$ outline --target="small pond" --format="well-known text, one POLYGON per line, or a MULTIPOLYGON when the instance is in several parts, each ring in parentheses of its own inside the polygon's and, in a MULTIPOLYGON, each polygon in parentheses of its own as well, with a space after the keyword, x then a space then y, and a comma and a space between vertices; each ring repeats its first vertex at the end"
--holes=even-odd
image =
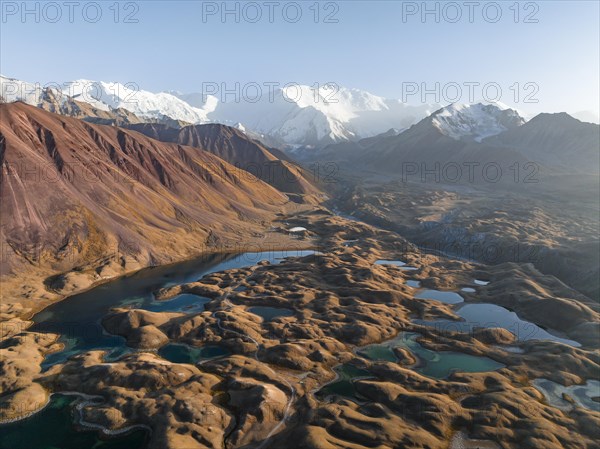
POLYGON ((173 363, 195 364, 202 360, 207 360, 228 355, 231 353, 227 349, 217 345, 209 345, 201 347, 196 347, 181 343, 169 343, 159 349, 158 354, 163 358, 173 363))
POLYGON ((354 381, 374 377, 369 371, 357 367, 351 364, 344 364, 333 368, 339 378, 324 386, 317 392, 317 396, 323 398, 331 395, 336 396, 340 396, 354 400, 361 400, 360 396, 356 391, 354 381))
POLYGON ((205 304, 209 302, 210 298, 203 297, 197 295, 184 293, 167 300, 154 300, 149 303, 145 302, 133 307, 154 312, 174 312, 195 313, 199 313, 205 310, 205 304))
POLYGON ((414 370, 429 377, 440 379, 446 378, 452 373, 456 371, 467 372, 480 372, 493 371, 502 368, 504 365, 489 358, 476 356, 452 351, 445 351, 437 352, 424 348, 416 341, 420 334, 414 333, 401 333, 395 338, 391 340, 380 344, 370 345, 357 351, 357 354, 369 359, 377 361, 378 360, 393 362, 398 360, 394 352, 394 348, 403 348, 408 350, 418 357, 419 361, 414 370))
POLYGON ((274 307, 260 306, 249 307, 248 311, 263 318, 264 321, 270 321, 278 317, 285 317, 294 315, 294 311, 290 309, 274 307))
POLYGON ((455 292, 429 289, 428 290, 424 290, 415 295, 415 299, 425 299, 436 300, 448 304, 456 304, 464 302, 464 298, 455 292))
POLYGON ((563 398, 563 394, 567 395, 578 405, 584 408, 600 412, 600 381, 596 380, 588 380, 584 385, 574 385, 567 387, 547 379, 534 379, 533 384, 546 398, 549 404, 563 410, 569 410, 573 408, 573 404, 563 398))
POLYGON ((447 332, 451 331, 456 332, 470 333, 476 328, 503 328, 508 330, 516 336, 518 341, 537 340, 548 340, 563 343, 577 347, 581 346, 578 342, 564 338, 559 337, 552 334, 533 323, 520 319, 516 313, 495 304, 483 303, 476 304, 466 304, 459 307, 455 312, 465 321, 457 321, 443 320, 431 321, 415 320, 415 323, 434 327, 440 332, 447 332))
POLYGON ((377 265, 387 265, 399 267, 402 267, 406 265, 406 262, 405 262, 398 260, 378 260, 374 263, 377 265))

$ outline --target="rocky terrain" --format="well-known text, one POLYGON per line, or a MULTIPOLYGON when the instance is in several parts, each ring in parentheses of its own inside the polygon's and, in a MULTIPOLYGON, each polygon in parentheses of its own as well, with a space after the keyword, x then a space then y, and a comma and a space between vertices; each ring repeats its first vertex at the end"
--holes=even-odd
POLYGON ((597 342, 599 320, 598 306, 550 276, 544 276, 530 265, 504 263, 493 267, 424 253, 395 233, 339 217, 321 209, 286 217, 285 224, 306 227, 321 251, 313 255, 287 259, 276 265, 261 263, 250 267, 210 274, 197 281, 168 287, 154 293, 165 302, 184 292, 210 298, 202 313, 175 313, 122 308, 112 310, 101 322, 108 332, 124 336, 136 351, 115 361, 104 361, 102 351, 84 352, 41 373, 38 366, 44 353, 55 350, 52 335, 19 334, 3 341, 4 357, 0 366, 4 381, 2 403, 5 417, 15 416, 22 401, 16 394, 27 391, 29 403, 43 403, 48 392, 73 391, 101 397, 104 402, 83 406, 84 420, 115 430, 139 423, 150 427, 149 448, 268 448, 291 447, 316 448, 448 448, 451 440, 463 438, 486 447, 520 448, 596 448, 600 413, 579 406, 566 411, 551 406, 531 382, 541 376, 565 385, 581 384, 597 375, 600 364, 597 342), (516 340, 514 334, 499 328, 463 333, 444 332, 415 323, 415 319, 458 318, 452 305, 415 297, 416 289, 406 284, 407 279, 420 281, 423 288, 457 291, 481 278, 490 283, 464 295, 466 303, 488 302, 505 306, 533 322, 581 342, 581 348, 554 342, 516 340), (418 343, 432 351, 452 351, 491 358, 505 366, 495 371, 451 374, 444 379, 421 375, 410 351, 401 351, 398 363, 366 359, 356 349, 386 340, 407 331, 419 333, 418 343), (230 354, 193 364, 168 362, 154 351, 171 342, 193 346, 220 345, 230 354), (335 380, 334 367, 346 363, 368 371, 370 376, 352 382, 357 399, 316 394, 326 383, 335 380), (292 315, 265 319, 251 312, 256 305, 292 310, 292 315), (416 270, 376 263, 379 259, 401 260, 416 270), (28 369, 19 369, 23 352, 28 351, 28 369))
POLYGON ((398 232, 416 244, 435 252, 494 265, 505 262, 516 262, 532 264, 543 273, 551 274, 595 301, 600 301, 600 250, 597 193, 596 183, 584 181, 570 186, 549 184, 547 178, 539 188, 527 185, 515 190, 501 190, 427 183, 390 181, 384 182, 365 181, 340 184, 336 204, 340 209, 372 224, 398 232))

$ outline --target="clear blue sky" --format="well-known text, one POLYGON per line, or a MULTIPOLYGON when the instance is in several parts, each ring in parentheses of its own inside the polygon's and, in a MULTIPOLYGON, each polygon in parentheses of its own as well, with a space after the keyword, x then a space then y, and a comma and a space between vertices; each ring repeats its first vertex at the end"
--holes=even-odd
MULTIPOLYGON (((243 18, 253 19, 256 9, 247 8, 237 24, 233 14, 223 23, 219 14, 203 17, 203 8, 222 8, 222 2, 185 1, 181 2, 149 1, 136 2, 138 11, 121 1, 118 23, 114 21, 114 1, 102 2, 102 17, 95 24, 84 20, 81 6, 91 2, 81 1, 69 23, 68 8, 60 1, 62 16, 55 24, 44 19, 54 19, 56 11, 51 8, 41 11, 38 24, 34 13, 21 18, 21 2, 3 2, 2 7, 0 73, 32 82, 64 81, 82 78, 107 81, 134 82, 146 90, 199 91, 203 82, 297 82, 309 85, 331 81, 343 86, 363 89, 381 96, 401 98, 403 82, 432 83, 496 82, 503 88, 501 101, 529 112, 593 110, 597 115, 599 106, 599 30, 600 14, 598 1, 556 1, 520 2, 518 23, 514 23, 514 1, 501 2, 502 18, 493 24, 494 8, 487 9, 487 21, 483 14, 484 0, 474 9, 473 23, 469 23, 468 7, 458 1, 463 17, 455 24, 440 17, 440 24, 432 14, 422 23, 419 13, 402 18, 414 6, 420 9, 422 2, 366 1, 321 2, 319 21, 315 23, 313 1, 301 2, 302 18, 296 23, 290 23, 296 10, 288 5, 288 21, 283 16, 283 6, 290 2, 276 2, 273 24, 268 21, 269 6, 263 2, 256 2, 264 16, 256 23, 250 23, 243 18), (522 95, 533 92, 522 87, 525 82, 535 82, 540 89, 534 96, 540 104, 514 104, 512 86, 519 81, 522 95), (125 16, 132 11, 139 23, 124 23, 125 16), (338 23, 323 23, 328 12, 338 23), (528 13, 539 23, 524 23, 528 13)), ((446 8, 446 18, 453 19, 457 10, 446 8)), ((95 9, 90 7, 86 14, 93 19, 95 9)), ((413 104, 421 99, 410 97, 413 104)), ((433 9, 436 2, 427 2, 433 9)))

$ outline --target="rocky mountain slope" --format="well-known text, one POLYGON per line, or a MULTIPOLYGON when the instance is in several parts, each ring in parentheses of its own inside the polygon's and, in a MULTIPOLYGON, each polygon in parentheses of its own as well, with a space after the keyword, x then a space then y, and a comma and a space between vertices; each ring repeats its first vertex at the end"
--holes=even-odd
POLYGON ((319 190, 311 184, 308 174, 299 166, 293 162, 282 152, 276 149, 268 149, 259 142, 249 138, 242 131, 228 126, 217 124, 196 125, 183 127, 179 129, 157 124, 135 124, 127 127, 157 140, 195 147, 212 153, 245 172, 249 172, 253 175, 283 192, 300 195, 315 195, 319 190))
POLYGON ((474 140, 479 142, 485 137, 496 135, 509 129, 514 129, 524 124, 525 120, 514 109, 502 108, 497 105, 477 103, 478 104, 452 104, 435 112, 430 116, 431 122, 441 133, 456 140, 474 140))
POLYGON ((576 172, 592 174, 598 174, 600 163, 600 126, 595 124, 582 122, 565 113, 553 114, 542 113, 535 117, 523 126, 514 128, 492 137, 485 139, 484 143, 502 148, 508 147, 516 149, 531 160, 540 162, 568 172, 576 172))
POLYGON ((159 142, 134 131, 111 126, 96 125, 51 113, 22 103, 0 104, 0 164, 2 168, 0 183, 1 200, 2 275, 7 278, 28 277, 34 269, 45 273, 60 272, 79 266, 111 260, 111 270, 126 271, 132 264, 142 266, 185 258, 228 241, 236 241, 262 230, 289 200, 283 193, 209 152, 183 145, 159 142))

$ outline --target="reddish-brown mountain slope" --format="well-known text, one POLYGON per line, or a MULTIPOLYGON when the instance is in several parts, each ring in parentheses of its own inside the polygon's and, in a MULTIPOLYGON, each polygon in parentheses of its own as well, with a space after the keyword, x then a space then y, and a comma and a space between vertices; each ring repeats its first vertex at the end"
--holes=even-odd
POLYGON ((51 113, 20 103, 0 105, 0 165, 2 274, 18 272, 30 265, 48 267, 55 271, 63 270, 113 254, 132 256, 142 264, 172 260, 192 255, 225 238, 239 239, 262 228, 288 200, 284 194, 208 152, 187 146, 160 142, 133 131, 111 126, 97 125, 51 113))
POLYGON ((186 126, 181 128, 173 128, 165 125, 144 123, 128 125, 128 128, 142 133, 157 140, 191 146, 210 152, 214 154, 240 169, 252 173, 257 177, 283 192, 300 195, 315 195, 319 190, 307 180, 307 176, 303 169, 293 162, 281 151, 274 149, 268 149, 259 142, 249 138, 242 132, 234 128, 219 124, 213 124, 186 126))

